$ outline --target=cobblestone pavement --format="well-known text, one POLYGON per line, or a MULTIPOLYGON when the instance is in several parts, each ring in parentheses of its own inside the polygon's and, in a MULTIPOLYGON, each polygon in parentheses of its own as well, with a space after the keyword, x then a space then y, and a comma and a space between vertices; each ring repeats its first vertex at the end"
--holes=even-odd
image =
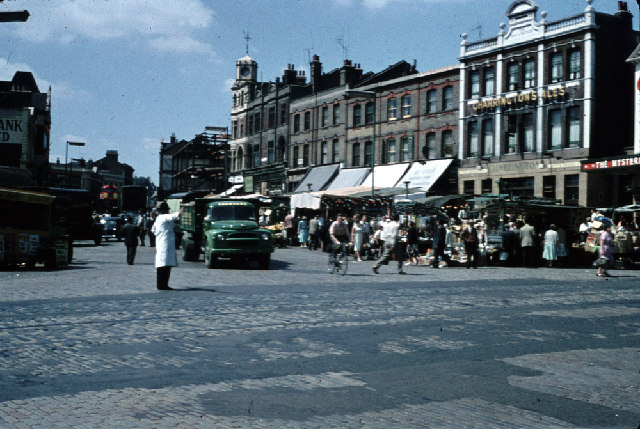
POLYGON ((225 265, 222 269, 206 270, 203 263, 185 262, 173 270, 170 283, 177 291, 155 291, 154 248, 140 247, 135 266, 126 265, 124 244, 110 243, 100 247, 78 246, 70 269, 0 272, 0 428, 378 428, 637 428, 640 424, 640 271, 612 271, 612 279, 597 278, 593 269, 448 268, 436 270, 420 266, 406 266, 408 276, 395 275, 395 265, 381 267, 379 276, 371 273, 372 262, 351 263, 347 276, 329 275, 326 270, 326 254, 300 249, 277 249, 271 270, 225 265))

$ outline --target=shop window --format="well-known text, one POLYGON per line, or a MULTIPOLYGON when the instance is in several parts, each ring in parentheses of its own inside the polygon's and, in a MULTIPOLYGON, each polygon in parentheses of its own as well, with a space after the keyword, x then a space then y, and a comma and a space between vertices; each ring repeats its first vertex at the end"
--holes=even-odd
POLYGON ((328 106, 324 106, 322 107, 321 116, 321 126, 324 127, 328 125, 328 120, 329 110, 328 106))
POLYGON ((361 125, 361 105, 357 104, 353 106, 353 126, 357 126, 361 125))
POLYGON ((552 176, 543 176, 543 197, 547 198, 556 199, 556 176, 554 175, 552 176))
POLYGON ((478 123, 474 121, 468 123, 468 157, 477 157, 478 153, 478 123))
POLYGON ((569 59, 569 79, 573 80, 574 79, 581 79, 581 54, 579 50, 575 50, 570 52, 569 59))
POLYGON ((426 113, 432 113, 436 112, 437 108, 436 98, 437 94, 436 89, 427 91, 427 100, 426 113))
POLYGON ((365 105, 365 123, 368 124, 373 124, 375 119, 375 110, 374 106, 375 106, 373 102, 370 102, 365 105))
POLYGON ((489 178, 487 179, 483 179, 481 182, 481 193, 484 194, 489 194, 493 192, 492 187, 492 180, 493 179, 489 178))
POLYGON ((519 89, 519 63, 512 63, 508 65, 508 90, 513 91, 519 89))
POLYGON ((364 163, 365 161, 365 166, 371 166, 373 163, 373 146, 371 141, 366 141, 368 142, 365 142, 365 155, 364 163))
POLYGON ((581 112, 579 106, 575 106, 567 109, 568 135, 568 147, 581 147, 580 129, 581 131, 581 112))
POLYGON ((549 149, 554 150, 562 148, 562 117, 561 110, 557 109, 549 111, 549 149))
POLYGON ((535 79, 535 60, 526 60, 524 63, 524 88, 532 88, 536 86, 535 79))
POLYGON ((452 86, 448 86, 443 89, 443 110, 447 111, 455 109, 454 108, 454 89, 452 86))
POLYGON ((489 96, 494 95, 495 91, 495 72, 493 68, 486 68, 484 71, 484 95, 489 96))
POLYGON ((332 163, 336 163, 340 162, 339 151, 339 140, 335 138, 332 142, 332 163))
POLYGON ((352 166, 360 166, 360 143, 354 143, 352 147, 352 166))
POLYGON ((332 121, 333 119, 333 125, 337 125, 339 123, 340 117, 340 106, 339 104, 335 104, 333 107, 333 116, 332 121))
POLYGON ((387 105, 388 113, 388 119, 390 120, 394 120, 398 118, 398 100, 395 98, 390 98, 388 101, 387 105))
POLYGON ((575 174, 576 175, 568 175, 564 176, 564 194, 565 198, 564 205, 579 205, 579 175, 575 174))
POLYGON ((551 77, 550 82, 553 83, 559 82, 563 80, 563 58, 562 53, 555 53, 551 55, 551 62, 550 60, 551 68, 551 77))
POLYGON ((480 76, 479 71, 472 71, 470 75, 470 88, 469 95, 470 93, 470 98, 479 97, 480 95, 480 76))
POLYGON ((450 158, 454 157, 454 144, 453 131, 449 130, 442 131, 442 157, 446 158, 450 158))
POLYGON ((465 180, 463 183, 463 193, 469 195, 474 195, 475 193, 475 181, 473 180, 465 180))
POLYGON ((397 162, 396 161, 396 143, 394 139, 391 139, 387 140, 387 159, 389 163, 397 162))
POLYGON ((412 97, 409 95, 406 95, 401 98, 402 103, 402 114, 403 118, 410 117, 411 115, 411 111, 412 97))
POLYGON ((483 149, 483 156, 493 156, 493 150, 494 134, 493 119, 487 119, 483 121, 483 139, 482 143, 483 149))
POLYGON ((534 193, 534 177, 522 177, 520 178, 516 178, 502 179, 500 186, 500 193, 508 194, 511 197, 533 197, 534 193))

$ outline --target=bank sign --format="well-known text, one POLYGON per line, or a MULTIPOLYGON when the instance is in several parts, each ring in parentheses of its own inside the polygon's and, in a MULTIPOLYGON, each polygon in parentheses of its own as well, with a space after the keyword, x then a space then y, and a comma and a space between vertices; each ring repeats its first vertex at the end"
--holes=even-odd
POLYGON ((28 143, 28 109, 22 109, 18 110, 14 109, 0 109, 0 143, 23 144, 25 147, 28 143))
POLYGON ((581 165, 581 170, 586 171, 603 170, 627 167, 636 167, 640 166, 640 156, 636 155, 625 157, 622 158, 608 159, 596 161, 583 161, 581 165))

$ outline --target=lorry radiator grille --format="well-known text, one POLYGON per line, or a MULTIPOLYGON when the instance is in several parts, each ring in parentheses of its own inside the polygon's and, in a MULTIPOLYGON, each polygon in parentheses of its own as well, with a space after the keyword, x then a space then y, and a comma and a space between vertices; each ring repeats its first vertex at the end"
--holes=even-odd
POLYGON ((235 233, 229 235, 229 239, 258 239, 255 234, 251 233, 235 233))

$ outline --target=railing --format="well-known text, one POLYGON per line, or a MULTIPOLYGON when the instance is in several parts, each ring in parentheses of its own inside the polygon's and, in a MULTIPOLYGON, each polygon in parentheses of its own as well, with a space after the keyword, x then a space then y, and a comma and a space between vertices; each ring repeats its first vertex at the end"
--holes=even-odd
POLYGON ((467 45, 466 46, 466 51, 469 52, 476 51, 491 47, 497 45, 497 37, 495 38, 489 39, 477 42, 471 43, 467 45))
POLYGON ((560 30, 564 28, 577 26, 586 22, 586 18, 585 15, 576 15, 578 16, 571 17, 563 20, 557 21, 550 23, 546 26, 546 31, 549 32, 560 30))

